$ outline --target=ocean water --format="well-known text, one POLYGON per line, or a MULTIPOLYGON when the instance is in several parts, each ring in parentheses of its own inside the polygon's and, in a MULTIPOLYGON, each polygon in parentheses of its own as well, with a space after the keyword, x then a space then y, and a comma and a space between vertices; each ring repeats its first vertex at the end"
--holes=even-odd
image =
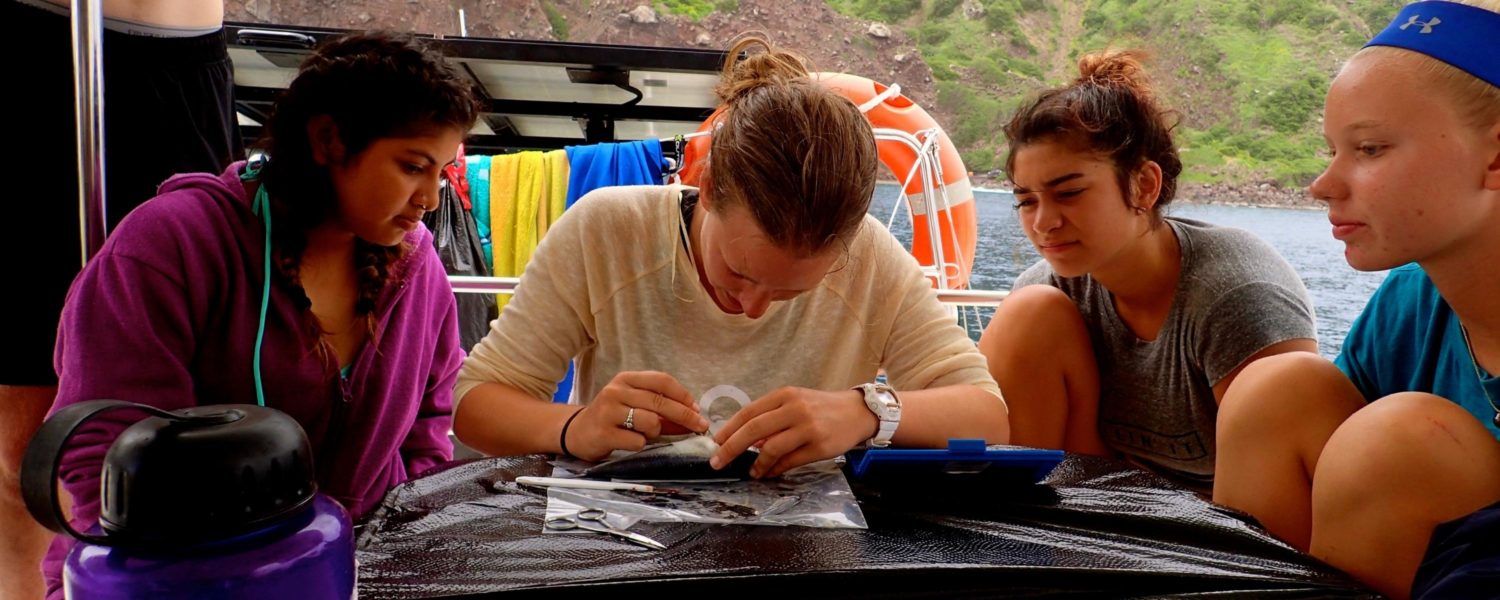
MULTIPOLYGON (((1385 276, 1384 272, 1360 272, 1350 268, 1343 258, 1343 245, 1331 237, 1326 215, 1323 211, 1217 205, 1173 205, 1169 214, 1248 230, 1270 243, 1299 272, 1315 305, 1320 352, 1330 358, 1336 355, 1351 324, 1385 276)), ((1008 290, 1021 272, 1040 258, 1019 228, 1009 192, 976 191, 979 234, 971 288, 991 290, 1008 290)), ((879 185, 870 212, 886 223, 899 194, 896 184, 879 185)), ((993 311, 989 309, 966 309, 961 317, 975 340, 993 311)), ((911 231, 910 220, 903 208, 897 215, 891 230, 909 246, 911 231)))

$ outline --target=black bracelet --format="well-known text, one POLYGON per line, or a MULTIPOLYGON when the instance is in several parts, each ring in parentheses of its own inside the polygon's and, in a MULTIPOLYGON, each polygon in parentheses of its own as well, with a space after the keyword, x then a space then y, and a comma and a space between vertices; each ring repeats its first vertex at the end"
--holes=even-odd
POLYGON ((578 458, 569 452, 566 443, 566 434, 570 425, 573 421, 584 409, 580 408, 567 419, 561 431, 559 442, 562 456, 569 458, 578 458))

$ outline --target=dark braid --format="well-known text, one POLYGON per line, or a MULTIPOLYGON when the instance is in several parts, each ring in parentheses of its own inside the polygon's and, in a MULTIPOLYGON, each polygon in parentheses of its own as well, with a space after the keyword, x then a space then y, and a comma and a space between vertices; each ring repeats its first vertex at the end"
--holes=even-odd
MULTIPOLYGON (((259 146, 272 158, 262 172, 261 181, 269 195, 273 220, 273 258, 278 280, 293 290, 294 301, 304 313, 309 332, 324 333, 310 310, 312 304, 302 287, 299 273, 309 231, 335 217, 337 196, 328 167, 316 162, 306 126, 314 118, 324 116, 333 119, 346 160, 352 160, 377 140, 411 135, 436 128, 453 128, 467 132, 477 118, 480 109, 470 82, 451 68, 443 58, 409 36, 383 32, 344 35, 325 42, 303 62, 295 79, 277 100, 259 146)), ((358 286, 355 314, 364 316, 373 340, 375 303, 393 275, 393 266, 411 250, 405 243, 385 248, 356 238, 355 258, 358 286)))
POLYGON ((377 301, 390 275, 390 268, 407 250, 405 244, 389 247, 366 243, 361 240, 356 245, 356 259, 358 287, 358 294, 355 313, 365 315, 367 328, 373 339, 377 333, 374 327, 374 313, 377 301))

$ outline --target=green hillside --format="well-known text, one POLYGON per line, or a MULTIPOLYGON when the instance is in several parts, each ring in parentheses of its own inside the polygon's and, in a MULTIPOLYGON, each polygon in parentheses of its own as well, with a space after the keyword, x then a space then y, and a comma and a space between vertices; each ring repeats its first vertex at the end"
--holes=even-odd
POLYGON ((954 116, 947 126, 971 170, 982 172, 1001 166, 1003 141, 997 133, 1020 99, 1039 88, 1064 82, 1076 75, 1076 60, 1082 53, 1108 46, 1145 48, 1156 56, 1150 67, 1164 102, 1182 114, 1179 133, 1189 182, 1275 181, 1285 185, 1304 185, 1322 168, 1321 101, 1336 68, 1394 15, 1403 2, 1390 0, 826 0, 839 12, 901 28, 915 39, 936 80, 939 110, 954 116))

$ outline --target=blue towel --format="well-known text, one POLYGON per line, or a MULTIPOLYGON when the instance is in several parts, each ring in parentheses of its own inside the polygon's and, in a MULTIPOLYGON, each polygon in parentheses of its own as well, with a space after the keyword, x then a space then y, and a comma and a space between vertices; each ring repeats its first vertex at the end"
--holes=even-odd
MULTIPOLYGON (((603 187, 630 185, 658 185, 662 183, 665 164, 659 139, 646 139, 637 141, 565 147, 570 167, 566 204, 570 209, 579 198, 596 189, 603 187)), ((571 395, 575 366, 571 363, 554 396, 554 402, 566 403, 571 395)), ((580 399, 584 402, 592 399, 580 399)))
POLYGON ((637 141, 566 147, 570 168, 569 181, 566 204, 569 208, 581 197, 589 192, 602 187, 630 185, 661 185, 665 163, 659 139, 646 139, 637 141))
MULTIPOLYGON (((572 391, 574 376, 574 362, 570 361, 564 377, 558 384, 557 390, 554 394, 553 402, 564 404, 568 403, 572 391)), ((586 401, 581 399, 580 404, 582 404, 586 401)), ((586 399, 590 401, 593 399, 586 399)))
POLYGON ((488 272, 495 273, 491 240, 490 205, 490 175, 491 157, 486 155, 466 156, 466 176, 469 182, 471 202, 479 236, 488 272))

